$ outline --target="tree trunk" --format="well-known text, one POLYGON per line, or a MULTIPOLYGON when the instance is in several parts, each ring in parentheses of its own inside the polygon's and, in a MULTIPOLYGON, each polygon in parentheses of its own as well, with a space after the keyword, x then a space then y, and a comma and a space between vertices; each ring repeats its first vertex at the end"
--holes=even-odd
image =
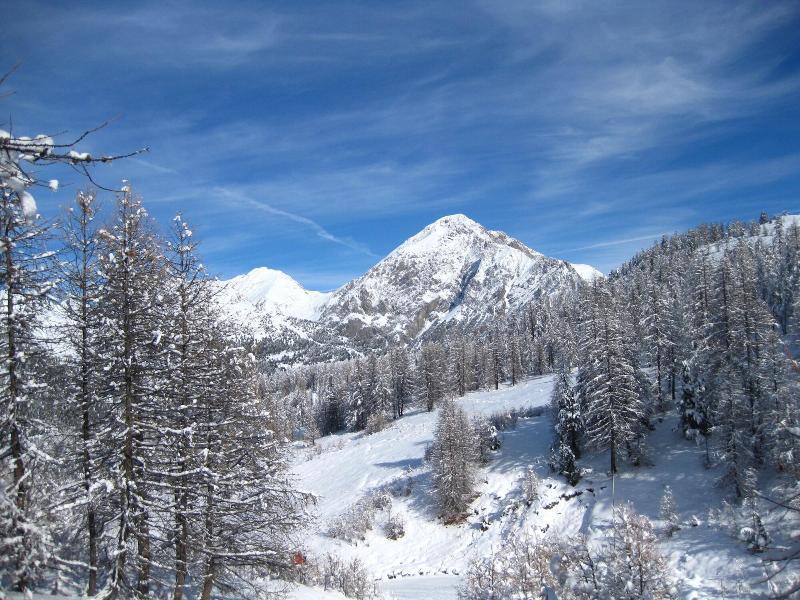
POLYGON ((176 505, 178 508, 176 515, 176 567, 175 587, 173 596, 173 600, 182 600, 184 592, 185 582, 187 574, 188 544, 188 523, 186 515, 187 505, 187 495, 184 490, 180 494, 176 494, 176 505))
POLYGON ((82 435, 83 447, 82 456, 84 476, 84 488, 87 498, 87 516, 88 550, 89 569, 87 591, 87 596, 94 596, 97 592, 98 559, 97 554, 97 529, 95 508, 90 496, 91 488, 91 459, 89 447, 91 435, 90 408, 89 393, 90 387, 88 357, 88 333, 87 328, 88 310, 87 287, 86 277, 88 269, 85 250, 83 256, 81 291, 81 393, 82 427, 82 435))

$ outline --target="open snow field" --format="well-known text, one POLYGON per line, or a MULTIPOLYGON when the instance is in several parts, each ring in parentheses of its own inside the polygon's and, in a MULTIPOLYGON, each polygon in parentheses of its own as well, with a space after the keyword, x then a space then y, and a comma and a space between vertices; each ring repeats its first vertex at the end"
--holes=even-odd
MULTIPOLYGON (((600 535, 610 524, 612 502, 607 453, 585 457, 580 464, 588 472, 575 489, 547 471, 546 459, 552 437, 549 415, 521 420, 516 429, 502 433, 503 445, 479 476, 478 496, 465 523, 444 527, 437 519, 430 487, 430 470, 424 459, 425 447, 432 441, 436 411, 411 413, 377 434, 344 434, 318 439, 319 455, 300 450, 295 468, 301 487, 318 495, 317 520, 307 538, 308 549, 317 556, 331 551, 345 558, 358 557, 378 580, 384 592, 392 598, 442 600, 456 598, 456 589, 472 558, 494 552, 513 536, 556 533, 600 535), (405 536, 393 542, 384 535, 380 519, 364 540, 354 544, 330 538, 324 534, 330 521, 365 494, 386 489, 393 495, 391 512, 405 518, 405 536), (521 485, 527 465, 533 465, 542 479, 542 499, 529 508, 522 501, 521 485)), ((714 485, 720 473, 703 468, 704 450, 681 438, 676 414, 667 413, 647 439, 651 466, 637 467, 623 465, 615 485, 616 503, 630 499, 636 510, 658 523, 659 502, 665 485, 672 486, 683 528, 662 545, 680 579, 681 596, 688 598, 738 598, 752 596, 767 589, 754 583, 765 574, 760 557, 749 553, 729 532, 709 521, 709 508, 720 507, 724 492, 714 485)), ((548 405, 552 386, 552 375, 527 380, 517 386, 473 393, 458 401, 471 414, 485 414, 525 406, 548 405)), ((342 597, 304 588, 295 592, 295 599, 316 597, 342 597)), ((765 522, 769 530, 771 521, 768 514, 765 522)))

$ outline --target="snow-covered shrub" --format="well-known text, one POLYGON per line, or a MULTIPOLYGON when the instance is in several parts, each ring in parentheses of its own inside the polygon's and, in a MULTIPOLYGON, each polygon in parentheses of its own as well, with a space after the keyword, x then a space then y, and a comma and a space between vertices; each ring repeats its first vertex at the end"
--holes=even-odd
POLYGON ((394 514, 389 517, 384 527, 386 537, 392 540, 397 540, 405 535, 405 522, 401 515, 394 514))
POLYGON ((490 423, 494 426, 497 431, 501 431, 512 430, 516 428, 520 414, 517 409, 511 409, 507 411, 497 412, 490 415, 489 419, 490 423))
POLYGON ((350 542, 363 540, 367 531, 372 529, 374 525, 375 511, 369 504, 359 501, 347 508, 344 512, 333 519, 329 525, 327 533, 330 537, 350 542))
POLYGON ((605 555, 609 570, 608 582, 612 596, 619 598, 646 598, 654 600, 668 599, 675 597, 675 589, 670 573, 669 564, 658 548, 658 541, 652 523, 646 517, 635 512, 629 504, 615 509, 613 535, 612 543, 605 548, 605 555))
POLYGON ((591 551, 585 537, 539 539, 524 537, 513 539, 491 556, 478 558, 471 564, 458 593, 460 600, 490 600, 512 598, 548 598, 553 597, 586 600, 607 596, 607 568, 598 552, 591 551))
POLYGON ((333 519, 328 526, 327 535, 334 538, 350 542, 354 542, 365 539, 366 532, 374 528, 376 517, 378 512, 390 510, 392 503, 391 496, 385 492, 381 492, 363 497, 349 507, 342 513, 333 519))
POLYGON ((740 532, 741 527, 739 521, 739 516, 735 507, 727 500, 723 500, 721 504, 720 508, 713 508, 708 511, 708 522, 720 528, 733 537, 738 537, 740 532))
POLYGON ((676 532, 680 530, 679 518, 676 511, 676 505, 673 493, 670 487, 666 485, 660 504, 660 517, 664 524, 664 533, 666 537, 670 537, 676 532))
POLYGON ((347 597, 359 600, 376 600, 384 597, 373 578, 358 558, 347 561, 328 553, 322 560, 319 569, 319 584, 326 590, 335 590, 347 597))
POLYGON ((530 537, 514 538, 491 555, 477 559, 471 564, 459 592, 460 600, 490 600, 510 598, 548 598, 552 597, 585 600, 613 597, 623 599, 667 600, 677 595, 667 563, 658 550, 656 537, 649 521, 626 507, 615 512, 614 538, 592 544, 584 537, 535 539, 530 537))
POLYGON ((523 483, 523 492, 525 497, 525 501, 528 506, 531 506, 540 499, 540 490, 541 482, 534 469, 533 466, 529 465, 526 470, 523 483))
POLYGON ((740 529, 739 538, 746 543, 749 550, 754 553, 759 553, 765 551, 771 540, 764 526, 761 517, 753 505, 748 525, 740 529))
POLYGON ((368 435, 380 432, 388 426, 388 420, 382 412, 379 412, 368 416, 364 432, 368 435))
POLYGON ((483 464, 489 463, 490 453, 499 449, 501 446, 497 428, 485 417, 477 416, 472 419, 472 426, 477 443, 477 448, 478 460, 483 464))
POLYGON ((374 510, 379 511, 391 509, 392 503, 391 495, 385 491, 381 491, 367 497, 370 504, 374 510))
POLYGON ((520 540, 514 539, 495 554, 477 559, 471 564, 458 594, 460 600, 492 600, 502 598, 545 598, 547 589, 555 588, 556 582, 550 567, 556 553, 552 542, 524 538, 520 540))

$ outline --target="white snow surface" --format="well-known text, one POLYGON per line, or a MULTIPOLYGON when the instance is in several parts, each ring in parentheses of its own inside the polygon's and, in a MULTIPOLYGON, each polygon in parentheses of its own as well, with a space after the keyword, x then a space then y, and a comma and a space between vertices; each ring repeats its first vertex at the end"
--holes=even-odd
MULTIPOLYGON (((445 526, 438 520, 431 490, 430 468, 423 458, 426 446, 431 442, 437 413, 417 412, 395 422, 384 431, 371 435, 349 433, 318 439, 315 451, 298 448, 294 470, 302 488, 318 495, 317 520, 306 536, 308 549, 313 556, 332 552, 346 558, 359 557, 376 578, 387 596, 402 599, 428 598, 434 600, 456 599, 456 589, 472 558, 498 551, 509 539, 525 534, 542 537, 550 533, 604 535, 610 526, 612 502, 607 453, 588 455, 580 463, 587 472, 575 489, 548 471, 545 462, 553 435, 549 415, 520 420, 517 428, 503 433, 503 445, 488 466, 480 470, 478 495, 464 524, 445 526), (353 544, 330 538, 325 533, 331 520, 364 495, 383 490, 392 494, 391 513, 405 518, 405 536, 393 541, 385 537, 381 527, 389 513, 380 513, 375 528, 367 532, 366 539, 353 544), (533 464, 542 481, 542 500, 528 508, 521 500, 524 471, 533 464), (486 532, 480 529, 484 518, 489 524, 486 532)), ((709 509, 721 507, 724 492, 715 484, 720 472, 703 467, 704 450, 681 437, 677 415, 668 412, 656 425, 648 440, 650 466, 636 467, 624 464, 616 482, 616 502, 631 501, 638 512, 650 517, 659 528, 659 502, 666 484, 672 487, 682 528, 671 538, 662 540, 662 549, 677 573, 682 598, 753 597, 766 590, 756 582, 765 574, 760 556, 749 553, 742 544, 709 518, 709 509)), ((552 376, 544 376, 495 391, 472 393, 457 401, 471 414, 486 414, 521 406, 540 406, 548 404, 552 386, 552 376)), ((767 516, 766 526, 772 534, 789 528, 767 516)))
POLYGON ((223 282, 226 291, 232 299, 249 302, 255 307, 261 307, 271 312, 300 319, 315 320, 331 293, 306 290, 293 278, 282 271, 259 266, 247 273, 223 282))
POLYGON ((590 283, 596 279, 604 276, 603 273, 591 265, 578 263, 569 263, 583 280, 590 283))

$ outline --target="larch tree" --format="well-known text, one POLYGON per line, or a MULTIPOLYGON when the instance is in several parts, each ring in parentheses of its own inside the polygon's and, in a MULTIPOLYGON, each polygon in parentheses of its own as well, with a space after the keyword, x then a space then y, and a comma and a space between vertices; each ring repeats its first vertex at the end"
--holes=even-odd
POLYGON ((53 253, 46 250, 47 226, 42 224, 23 173, 9 157, 11 153, 0 144, 0 282, 2 297, 0 324, 0 572, 8 573, 13 590, 27 591, 50 554, 49 534, 45 523, 37 520, 35 514, 39 505, 35 497, 43 492, 34 479, 35 464, 47 458, 36 447, 34 440, 41 425, 35 417, 35 401, 38 394, 40 366, 36 364, 42 352, 42 341, 36 333, 54 287, 49 263, 53 253))
POLYGON ((72 458, 77 476, 73 486, 64 487, 60 501, 68 506, 81 505, 85 507, 85 527, 79 527, 85 534, 87 573, 86 595, 93 596, 98 592, 99 559, 102 518, 97 507, 103 503, 103 485, 95 485, 103 479, 97 457, 101 454, 98 437, 99 417, 98 397, 100 364, 96 352, 100 324, 99 313, 100 282, 98 276, 98 241, 96 224, 97 204, 95 194, 91 192, 78 192, 75 205, 69 208, 60 228, 63 249, 59 260, 61 278, 59 289, 62 298, 59 307, 61 314, 60 336, 68 351, 64 359, 66 371, 65 409, 80 416, 75 422, 77 439, 72 458))
POLYGON ((104 282, 100 299, 102 327, 98 336, 98 355, 104 364, 102 398, 108 417, 103 435, 104 461, 108 465, 116 496, 113 519, 117 539, 112 570, 107 586, 107 596, 133 595, 144 598, 150 594, 152 562, 151 531, 151 474, 148 470, 153 451, 160 443, 159 413, 161 409, 157 394, 155 377, 164 373, 153 370, 161 366, 156 357, 162 337, 162 323, 159 319, 165 279, 164 261, 156 239, 150 230, 147 214, 139 198, 127 188, 119 195, 115 215, 110 227, 100 231, 101 245, 100 268, 104 282), (134 568, 135 578, 130 577, 129 566, 134 568))
POLYGON ((463 514, 472 498, 474 491, 477 454, 477 443, 469 420, 464 410, 451 399, 446 399, 440 405, 431 453, 433 486, 442 516, 445 522, 452 522, 463 514))
POLYGON ((630 349, 624 322, 608 284, 595 282, 591 295, 594 310, 581 325, 582 330, 579 367, 581 371, 583 414, 587 437, 594 447, 610 450, 610 467, 612 474, 618 470, 618 454, 625 450, 632 451, 632 445, 641 435, 641 423, 644 411, 640 398, 640 388, 637 376, 638 367, 630 349))

